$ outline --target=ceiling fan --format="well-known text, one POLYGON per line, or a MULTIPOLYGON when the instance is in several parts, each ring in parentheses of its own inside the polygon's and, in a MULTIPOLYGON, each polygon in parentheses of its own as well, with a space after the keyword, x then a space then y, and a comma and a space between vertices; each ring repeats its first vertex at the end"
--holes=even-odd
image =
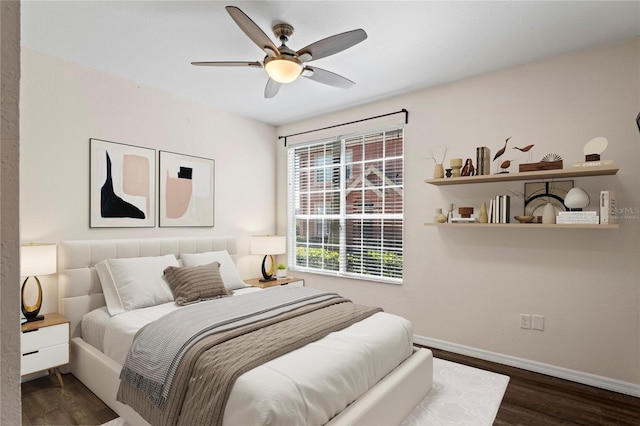
POLYGON ((239 8, 232 6, 226 6, 226 10, 244 33, 267 54, 262 61, 245 62, 227 61, 201 62, 191 62, 192 65, 201 66, 264 67, 269 77, 264 94, 265 98, 272 98, 277 94, 281 85, 294 81, 300 76, 325 84, 341 88, 348 88, 354 85, 353 81, 339 75, 323 69, 308 65, 306 63, 341 52, 361 42, 367 38, 366 32, 361 29, 354 30, 338 34, 315 42, 297 51, 291 49, 285 45, 292 34, 294 29, 291 25, 283 23, 274 25, 273 30, 274 35, 282 42, 281 46, 277 47, 265 33, 244 13, 239 8))

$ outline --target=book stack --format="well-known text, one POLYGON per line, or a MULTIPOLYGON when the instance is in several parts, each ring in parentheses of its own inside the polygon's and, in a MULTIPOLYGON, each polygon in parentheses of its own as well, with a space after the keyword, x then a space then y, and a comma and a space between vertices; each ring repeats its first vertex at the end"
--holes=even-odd
POLYGON ((596 167, 608 165, 613 165, 613 160, 597 160, 599 161, 594 161, 576 162, 572 164, 572 167, 596 167))
POLYGON ((476 159, 477 171, 477 175, 490 175, 490 151, 488 147, 477 147, 476 150, 477 157, 476 159))
POLYGON ((450 222, 453 223, 477 223, 477 218, 465 218, 459 217, 457 218, 451 218, 450 222))
POLYGON ((616 223, 617 197, 615 191, 611 190, 600 191, 600 197, 599 201, 601 224, 605 225, 612 224, 616 223))
POLYGON ((494 199, 490 201, 489 212, 489 223, 510 223, 510 195, 498 195, 494 199))
POLYGON ((558 213, 556 220, 556 224, 600 224, 599 217, 595 211, 563 211, 558 213))

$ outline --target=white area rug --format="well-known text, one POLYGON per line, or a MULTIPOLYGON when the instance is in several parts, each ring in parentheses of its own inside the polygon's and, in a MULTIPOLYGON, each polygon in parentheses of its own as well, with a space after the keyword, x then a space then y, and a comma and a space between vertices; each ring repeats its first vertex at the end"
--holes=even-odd
POLYGON ((439 359, 433 358, 434 370, 433 386, 431 390, 426 396, 402 423, 403 426, 433 426, 437 425, 474 426, 492 425, 498 410, 509 380, 507 376, 439 359))
MULTIPOLYGON (((492 425, 498 410, 509 380, 508 376, 498 374, 439 359, 433 358, 434 368, 433 388, 401 424, 403 426, 477 426, 492 425)), ((123 426, 127 425, 122 419, 118 418, 101 426, 123 426)))

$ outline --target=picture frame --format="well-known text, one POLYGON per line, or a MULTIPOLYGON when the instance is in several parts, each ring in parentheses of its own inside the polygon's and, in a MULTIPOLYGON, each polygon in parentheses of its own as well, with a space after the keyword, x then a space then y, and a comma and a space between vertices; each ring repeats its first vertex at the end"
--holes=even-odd
POLYGON ((551 203, 557 212, 565 211, 564 200, 569 190, 573 189, 574 183, 573 179, 563 181, 526 182, 525 181, 524 206, 524 216, 542 216, 542 210, 547 203, 551 203))
POLYGON ((166 151, 160 150, 159 155, 159 227, 214 227, 215 189, 215 161, 211 159, 166 151))
POLYGON ((90 210, 89 228, 98 228, 156 227, 156 150, 152 149, 94 138, 90 138, 90 210))

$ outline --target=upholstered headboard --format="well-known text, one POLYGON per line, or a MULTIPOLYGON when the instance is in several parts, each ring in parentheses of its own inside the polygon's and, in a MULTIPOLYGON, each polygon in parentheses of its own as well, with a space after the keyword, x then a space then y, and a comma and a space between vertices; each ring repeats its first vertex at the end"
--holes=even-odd
POLYGON ((106 259, 154 256, 173 254, 178 257, 183 253, 197 253, 222 250, 227 250, 235 261, 237 261, 237 242, 235 238, 227 237, 210 237, 206 238, 160 238, 138 239, 88 240, 64 241, 58 244, 58 275, 59 297, 59 312, 70 321, 72 338, 80 336, 80 323, 84 315, 92 310, 105 305, 104 295, 94 266, 99 262, 106 259))

